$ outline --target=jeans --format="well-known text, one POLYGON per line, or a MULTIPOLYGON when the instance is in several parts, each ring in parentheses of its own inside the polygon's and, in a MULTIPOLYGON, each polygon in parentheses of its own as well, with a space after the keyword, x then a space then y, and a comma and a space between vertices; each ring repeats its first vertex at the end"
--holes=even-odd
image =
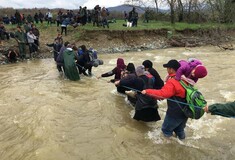
POLYGON ((162 126, 162 131, 164 135, 164 136, 169 137, 171 137, 173 134, 174 131, 176 135, 179 139, 185 139, 185 135, 184 128, 186 127, 186 123, 188 119, 187 117, 183 118, 179 118, 179 119, 171 117, 168 115, 166 115, 162 126))
POLYGON ((61 36, 63 33, 63 31, 65 31, 65 35, 67 35, 67 27, 65 26, 66 27, 62 26, 61 29, 61 36))

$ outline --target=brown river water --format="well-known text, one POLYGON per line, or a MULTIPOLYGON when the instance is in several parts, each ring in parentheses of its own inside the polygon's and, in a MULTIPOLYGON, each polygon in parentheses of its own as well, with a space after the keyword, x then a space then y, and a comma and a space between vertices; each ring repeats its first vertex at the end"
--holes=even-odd
POLYGON ((200 59, 207 66, 209 75, 206 78, 199 80, 196 86, 204 95, 209 103, 235 101, 235 75, 234 71, 235 57, 235 51, 223 51, 218 48, 209 46, 188 49, 184 48, 175 48, 131 53, 115 54, 100 54, 98 57, 104 61, 104 65, 98 67, 93 69, 93 78, 81 76, 81 81, 74 82, 67 80, 60 76, 57 70, 53 59, 45 59, 25 61, 14 64, 4 65, 0 66, 0 160, 128 160, 200 160, 205 160, 210 159, 217 160, 235 160, 235 119, 206 114, 199 120, 193 120, 189 119, 186 129, 186 138, 183 142, 175 138, 165 139, 161 133, 161 128, 166 110, 166 100, 159 102, 159 110, 162 120, 157 122, 148 123, 136 121, 132 118, 134 111, 122 95, 118 94, 115 87, 112 83, 106 83, 110 78, 96 79, 100 74, 113 69, 116 64, 116 59, 120 57, 125 59, 125 63, 133 62, 137 66, 141 64, 144 60, 149 59, 154 62, 154 66, 157 70, 163 79, 166 75, 166 69, 161 66, 171 59, 186 59, 192 57, 200 59))

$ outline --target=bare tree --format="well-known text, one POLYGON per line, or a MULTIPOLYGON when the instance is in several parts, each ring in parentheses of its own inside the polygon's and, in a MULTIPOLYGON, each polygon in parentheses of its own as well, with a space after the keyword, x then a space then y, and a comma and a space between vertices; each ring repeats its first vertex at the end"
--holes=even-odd
POLYGON ((174 24, 175 22, 175 4, 176 0, 167 0, 168 3, 170 7, 170 11, 171 17, 170 15, 171 19, 171 23, 174 24))
POLYGON ((156 8, 156 12, 158 13, 159 12, 158 1, 159 0, 154 0, 156 8))
POLYGON ((126 0, 125 2, 128 4, 137 6, 146 7, 150 7, 154 5, 156 7, 156 11, 158 14, 160 4, 168 4, 170 9, 170 15, 171 23, 175 23, 175 18, 177 15, 179 23, 180 22, 185 21, 186 18, 188 22, 199 22, 207 20, 215 20, 219 22, 223 22, 227 23, 234 22, 235 20, 235 0, 126 0))
POLYGON ((183 0, 177 0, 178 4, 178 8, 179 12, 178 15, 178 21, 181 22, 183 21, 184 15, 184 7, 182 1, 183 0))

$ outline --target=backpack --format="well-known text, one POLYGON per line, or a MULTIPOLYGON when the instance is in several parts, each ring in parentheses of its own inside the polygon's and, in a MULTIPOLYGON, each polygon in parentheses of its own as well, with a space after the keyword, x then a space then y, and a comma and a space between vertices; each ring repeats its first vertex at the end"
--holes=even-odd
POLYGON ((143 79, 142 79, 144 83, 144 89, 153 89, 154 81, 154 77, 149 73, 145 73, 146 78, 147 76, 147 81, 146 81, 143 79))
POLYGON ((200 92, 193 86, 189 84, 190 85, 186 85, 182 80, 180 82, 182 86, 183 86, 186 91, 186 100, 188 104, 188 105, 181 110, 183 111, 186 117, 194 119, 198 119, 202 117, 204 114, 203 106, 204 107, 205 107, 207 103, 207 102, 201 92, 200 92))
POLYGON ((88 53, 90 62, 94 62, 95 59, 92 51, 88 50, 88 53))
MULTIPOLYGON (((151 74, 149 72, 145 72, 145 74, 148 78, 148 80, 147 87, 149 88, 153 88, 155 81, 155 77, 151 74)), ((146 88, 146 89, 147 89, 148 88, 146 88)))

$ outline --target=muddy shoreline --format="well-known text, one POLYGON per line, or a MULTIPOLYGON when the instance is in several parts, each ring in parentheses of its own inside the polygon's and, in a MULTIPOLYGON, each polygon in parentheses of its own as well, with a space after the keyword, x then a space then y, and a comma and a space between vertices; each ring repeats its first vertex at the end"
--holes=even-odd
MULTIPOLYGON (((170 31, 166 29, 137 30, 69 30, 68 36, 64 37, 64 41, 68 41, 74 43, 78 46, 83 44, 87 46, 96 49, 100 53, 119 53, 137 51, 152 50, 165 48, 176 47, 188 47, 186 48, 194 47, 210 45, 216 46, 222 49, 227 50, 227 49, 231 50, 235 49, 233 45, 235 41, 235 29, 223 29, 217 28, 215 29, 200 29, 194 30, 190 29, 170 31), (79 38, 73 37, 77 32, 81 33, 79 38)), ((40 43, 41 43, 40 47, 39 54, 36 58, 50 58, 54 55, 49 51, 53 49, 48 47, 44 44, 48 43, 48 31, 44 31, 41 31, 40 43)), ((13 39, 1 41, 0 50, 0 54, 2 54, 10 48, 15 48, 18 52, 17 42, 16 44, 14 39, 13 39)))
POLYGON ((138 51, 160 49, 164 48, 177 47, 195 47, 209 45, 219 46, 224 45, 226 46, 231 44, 235 39, 235 29, 209 29, 205 30, 205 29, 194 30, 190 29, 180 30, 171 31, 164 29, 158 29, 154 30, 132 30, 116 31, 108 30, 96 31, 92 31, 86 30, 81 33, 81 37, 76 43, 80 44, 84 44, 88 46, 92 46, 94 48, 100 53, 116 53, 134 51, 138 51), (172 34, 169 34, 170 31, 172 34))

